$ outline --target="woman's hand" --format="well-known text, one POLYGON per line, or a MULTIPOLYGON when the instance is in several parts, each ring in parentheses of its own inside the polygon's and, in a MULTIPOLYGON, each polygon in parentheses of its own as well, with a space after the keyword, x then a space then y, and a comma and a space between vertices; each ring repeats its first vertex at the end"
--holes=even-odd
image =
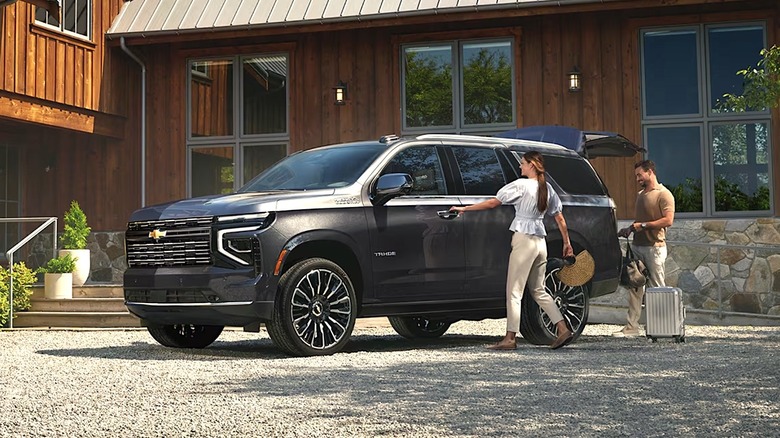
POLYGON ((458 212, 459 217, 462 213, 466 211, 466 207, 453 206, 448 210, 450 211, 454 211, 458 212))
POLYGON ((573 249, 570 243, 568 242, 564 242, 563 249, 563 257, 567 257, 574 256, 573 249))

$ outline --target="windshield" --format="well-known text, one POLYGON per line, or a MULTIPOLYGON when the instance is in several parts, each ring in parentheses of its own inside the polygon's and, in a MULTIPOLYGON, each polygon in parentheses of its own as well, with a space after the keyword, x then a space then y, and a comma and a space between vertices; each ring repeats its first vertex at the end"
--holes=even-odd
POLYGON ((353 184, 379 154, 385 150, 386 144, 372 142, 316 148, 291 155, 278 162, 248 182, 239 192, 278 190, 308 190, 343 187, 353 184))

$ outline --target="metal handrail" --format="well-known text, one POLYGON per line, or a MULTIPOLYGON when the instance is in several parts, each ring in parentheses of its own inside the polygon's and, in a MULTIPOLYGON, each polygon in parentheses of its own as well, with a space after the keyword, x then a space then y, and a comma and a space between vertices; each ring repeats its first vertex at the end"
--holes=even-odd
POLYGON ((10 282, 9 287, 9 328, 13 329, 13 254, 43 231, 47 227, 53 223, 53 257, 56 257, 57 251, 57 217, 33 217, 29 218, 0 218, 0 223, 45 222, 37 228, 5 253, 9 261, 9 278, 10 282))
MULTIPOLYGON (((752 251, 773 251, 780 254, 780 246, 772 245, 740 245, 720 243, 691 242, 685 241, 679 241, 667 240, 666 243, 673 246, 681 246, 702 247, 711 249, 715 248, 716 252, 716 268, 718 299, 718 309, 717 314, 720 319, 724 318, 722 298, 721 269, 721 249, 732 249, 752 251)), ((754 293, 762 293, 758 291, 754 293)))

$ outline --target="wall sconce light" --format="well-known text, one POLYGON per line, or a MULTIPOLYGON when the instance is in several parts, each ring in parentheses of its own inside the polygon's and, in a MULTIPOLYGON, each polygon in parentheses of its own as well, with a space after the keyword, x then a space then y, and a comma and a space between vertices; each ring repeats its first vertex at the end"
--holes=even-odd
POLYGON ((581 73, 576 65, 572 69, 568 74, 569 86, 569 91, 576 92, 581 90, 581 73))
POLYGON ((345 105, 347 97, 347 84, 340 80, 334 89, 334 105, 345 105))

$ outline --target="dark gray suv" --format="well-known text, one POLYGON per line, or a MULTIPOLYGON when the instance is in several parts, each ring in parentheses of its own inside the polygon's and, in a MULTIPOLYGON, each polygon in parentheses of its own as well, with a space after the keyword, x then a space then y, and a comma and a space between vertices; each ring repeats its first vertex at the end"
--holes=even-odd
MULTIPOLYGON (((494 196, 500 187, 519 177, 519 155, 531 149, 543 153, 550 182, 561 197, 575 253, 587 249, 595 257, 596 271, 591 283, 571 288, 557 280, 556 269, 549 269, 545 284, 577 336, 586 325, 589 299, 616 290, 621 253, 616 234, 615 206, 606 188, 584 155, 634 155, 637 147, 618 135, 589 138, 581 131, 571 148, 549 143, 521 139, 452 135, 423 135, 406 138, 387 136, 379 140, 327 146, 292 154, 256 177, 235 194, 195 198, 141 209, 131 216, 126 234, 127 268, 124 279, 125 303, 158 342, 169 347, 204 348, 216 340, 225 326, 243 327, 247 331, 258 331, 263 324, 276 346, 292 355, 319 355, 337 353, 348 341, 357 317, 387 316, 396 332, 408 338, 432 338, 442 336, 454 321, 505 317, 505 282, 513 207, 506 206, 461 216, 447 210, 454 205, 469 205, 494 196)), ((524 300, 521 333, 530 343, 549 344, 554 337, 554 326, 532 299, 524 300)), ((561 236, 552 220, 547 224, 549 257, 561 256, 561 236)), ((535 136, 535 130, 506 133, 513 137, 535 136)))

